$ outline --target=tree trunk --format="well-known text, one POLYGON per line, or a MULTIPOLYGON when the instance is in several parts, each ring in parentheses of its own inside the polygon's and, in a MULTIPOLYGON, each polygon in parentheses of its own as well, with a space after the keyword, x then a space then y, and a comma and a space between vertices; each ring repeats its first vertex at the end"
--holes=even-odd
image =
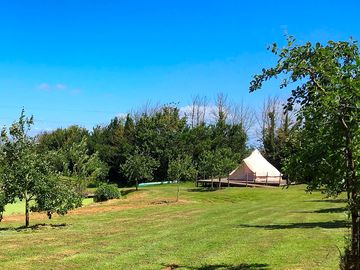
POLYGON ((29 205, 29 201, 26 197, 25 199, 25 227, 29 227, 29 210, 30 212, 29 205))
POLYGON ((219 177, 219 189, 221 189, 221 177, 219 177))
POLYGON ((136 192, 138 189, 138 180, 136 180, 136 192))
POLYGON ((177 190, 177 196, 176 201, 177 203, 179 199, 180 185, 180 181, 178 181, 177 190))
POLYGON ((348 197, 351 196, 351 201, 348 201, 350 207, 351 217, 351 243, 350 250, 345 255, 345 270, 360 270, 360 220, 359 215, 360 205, 360 201, 358 197, 357 177, 356 172, 352 146, 352 135, 345 120, 341 118, 346 136, 345 158, 347 162, 348 175, 348 180, 346 184, 349 188, 347 191, 351 190, 351 194, 348 193, 348 197))
POLYGON ((358 211, 354 210, 356 211, 351 211, 352 224, 351 237, 351 245, 350 258, 345 259, 348 263, 346 269, 353 270, 359 270, 360 268, 360 221, 358 213, 358 211))
POLYGON ((211 178, 211 187, 213 190, 213 175, 211 178))

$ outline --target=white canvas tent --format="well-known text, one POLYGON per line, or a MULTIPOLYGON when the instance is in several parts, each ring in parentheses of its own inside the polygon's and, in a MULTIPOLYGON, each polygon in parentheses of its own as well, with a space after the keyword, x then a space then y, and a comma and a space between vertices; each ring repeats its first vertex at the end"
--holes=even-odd
POLYGON ((254 150, 250 156, 244 159, 240 165, 235 170, 231 172, 229 176, 229 180, 237 180, 251 182, 260 183, 277 184, 281 184, 282 175, 277 169, 264 158, 258 150, 254 150))

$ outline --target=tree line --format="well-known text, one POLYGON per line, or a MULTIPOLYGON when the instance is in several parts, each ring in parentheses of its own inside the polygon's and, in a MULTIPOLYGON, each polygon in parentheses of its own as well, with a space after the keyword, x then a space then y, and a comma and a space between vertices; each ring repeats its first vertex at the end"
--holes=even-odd
MULTIPOLYGON (((198 178, 204 178, 226 176, 229 172, 229 167, 235 168, 249 152, 247 144, 248 137, 242 121, 232 121, 225 105, 225 98, 221 95, 218 99, 219 105, 211 123, 206 122, 205 112, 198 112, 206 107, 194 105, 188 115, 181 114, 179 109, 174 103, 149 109, 149 107, 140 112, 128 114, 124 117, 114 117, 109 124, 95 127, 90 131, 78 126, 71 126, 67 128, 60 128, 53 131, 40 134, 36 138, 37 147, 43 152, 55 151, 64 157, 58 161, 57 165, 58 170, 67 175, 72 175, 76 169, 73 152, 80 151, 91 156, 95 155, 93 163, 98 165, 97 170, 93 172, 93 179, 102 180, 108 180, 122 186, 132 185, 140 181, 148 181, 154 179, 158 181, 172 180, 169 171, 172 162, 190 160, 192 170, 197 172, 189 179, 180 180, 194 180, 198 178), (227 165, 221 165, 222 160, 227 160, 227 165), (65 167, 63 161, 67 160, 65 167), (213 167, 219 167, 214 171, 213 167)), ((87 172, 83 172, 85 177, 87 172)))

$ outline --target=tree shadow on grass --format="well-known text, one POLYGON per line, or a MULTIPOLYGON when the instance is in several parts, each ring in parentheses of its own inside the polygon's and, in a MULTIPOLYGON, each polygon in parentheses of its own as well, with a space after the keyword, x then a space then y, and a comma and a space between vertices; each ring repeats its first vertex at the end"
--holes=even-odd
POLYGON ((136 191, 136 189, 127 189, 125 190, 121 190, 120 192, 122 197, 124 197, 136 191))
POLYGON ((219 190, 215 188, 193 188, 191 189, 187 189, 188 192, 213 192, 219 190))
POLYGON ((348 201, 345 199, 316 199, 312 200, 306 200, 303 202, 317 202, 332 203, 345 203, 348 201))
POLYGON ((284 229, 311 229, 315 228, 332 229, 346 228, 349 227, 349 223, 344 220, 333 220, 335 221, 323 222, 310 222, 298 223, 282 224, 260 225, 256 225, 240 224, 239 227, 246 228, 260 228, 269 230, 284 229))
POLYGON ((344 213, 348 210, 347 209, 346 207, 339 207, 335 208, 326 208, 317 210, 307 211, 299 211, 296 213, 344 213))
POLYGON ((216 264, 212 265, 208 264, 198 267, 195 267, 183 265, 171 265, 165 266, 164 270, 174 270, 183 268, 195 270, 221 270, 219 269, 226 270, 266 270, 270 269, 268 264, 258 263, 252 263, 250 264, 244 263, 242 264, 237 265, 223 264, 216 264))
POLYGON ((19 231, 35 230, 39 230, 45 228, 50 228, 55 229, 65 227, 69 225, 65 223, 59 224, 48 224, 42 223, 40 224, 35 224, 27 227, 23 226, 18 227, 14 227, 0 228, 0 231, 16 231, 21 232, 19 231))

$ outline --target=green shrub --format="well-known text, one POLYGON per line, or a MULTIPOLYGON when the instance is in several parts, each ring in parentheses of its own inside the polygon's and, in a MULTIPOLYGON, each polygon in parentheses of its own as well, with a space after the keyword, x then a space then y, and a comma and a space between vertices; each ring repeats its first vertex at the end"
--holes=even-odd
POLYGON ((106 201, 110 199, 115 199, 120 198, 120 192, 116 185, 110 184, 106 184, 104 183, 99 186, 95 192, 94 201, 97 202, 106 201))

